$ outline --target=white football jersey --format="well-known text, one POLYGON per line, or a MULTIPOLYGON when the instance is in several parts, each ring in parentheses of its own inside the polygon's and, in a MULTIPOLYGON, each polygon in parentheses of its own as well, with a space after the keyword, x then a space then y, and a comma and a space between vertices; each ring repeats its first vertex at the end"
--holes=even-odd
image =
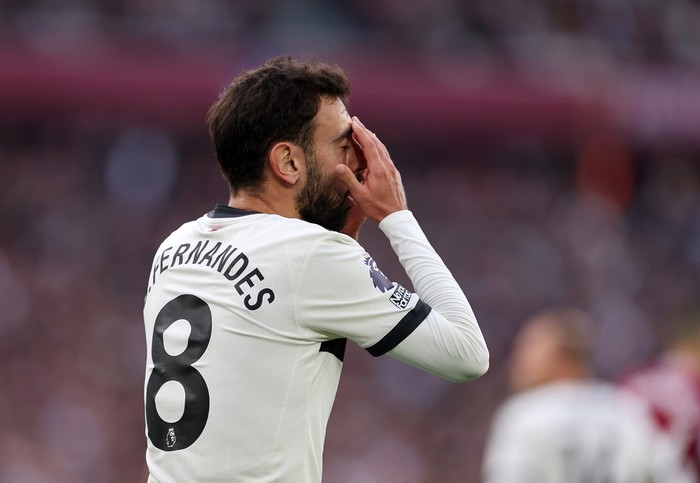
MULTIPOLYGON (((361 246, 352 238, 303 221, 274 215, 248 212, 220 205, 214 211, 179 228, 164 241, 156 253, 150 275, 144 311, 147 352, 145 395, 147 458, 151 482, 317 482, 321 480, 323 440, 340 375, 346 338, 350 338, 375 356, 389 352, 408 337, 419 338, 428 330, 416 331, 432 309, 415 294, 388 280, 361 246)), ((445 322, 436 313, 429 320, 445 322)), ((474 321, 478 340, 481 335, 474 321)))
POLYGON ((648 409, 626 393, 609 384, 595 381, 576 381, 547 384, 515 395, 500 408, 494 420, 485 455, 483 469, 485 483, 689 483, 695 480, 681 467, 679 451, 654 428, 648 409))

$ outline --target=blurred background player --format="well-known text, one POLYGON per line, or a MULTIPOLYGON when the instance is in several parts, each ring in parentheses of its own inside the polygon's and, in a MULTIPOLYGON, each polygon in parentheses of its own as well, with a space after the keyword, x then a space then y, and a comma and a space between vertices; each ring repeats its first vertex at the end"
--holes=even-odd
POLYGON ((654 361, 631 372, 622 379, 622 385, 643 398, 651 407, 657 423, 682 449, 684 454, 684 462, 700 479, 700 450, 698 444, 700 428, 700 308, 694 307, 684 309, 674 319, 672 335, 666 350, 654 361))
POLYGON ((693 482, 693 478, 681 469, 678 454, 668 440, 655 430, 646 406, 611 384, 594 379, 591 363, 592 331, 591 321, 585 313, 572 309, 560 309, 541 313, 528 321, 517 336, 511 363, 511 384, 516 393, 498 411, 492 427, 483 465, 484 483, 501 483, 656 482, 660 483, 693 482))

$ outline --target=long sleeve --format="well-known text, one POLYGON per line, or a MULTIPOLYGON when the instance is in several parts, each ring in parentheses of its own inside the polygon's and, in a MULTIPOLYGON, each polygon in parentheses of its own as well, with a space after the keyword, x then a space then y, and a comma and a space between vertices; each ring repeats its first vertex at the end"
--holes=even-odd
POLYGON ((391 356, 452 381, 458 382, 472 379, 485 373, 488 368, 489 356, 486 344, 469 302, 453 276, 429 242, 410 211, 400 211, 387 216, 378 226, 385 233, 420 298, 432 308, 431 313, 409 336, 389 352, 391 356))

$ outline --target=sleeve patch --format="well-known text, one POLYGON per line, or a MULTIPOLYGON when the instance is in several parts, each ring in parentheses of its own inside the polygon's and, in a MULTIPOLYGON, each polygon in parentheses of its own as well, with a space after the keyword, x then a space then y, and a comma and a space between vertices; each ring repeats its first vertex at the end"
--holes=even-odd
POLYGON ((395 289, 390 297, 390 301, 399 309, 405 309, 409 304, 411 299, 412 293, 399 284, 397 284, 395 289))
POLYGON ((364 262, 369 268, 369 274, 375 288, 379 290, 381 293, 385 293, 394 285, 379 269, 375 261, 370 257, 368 256, 364 258, 364 262))

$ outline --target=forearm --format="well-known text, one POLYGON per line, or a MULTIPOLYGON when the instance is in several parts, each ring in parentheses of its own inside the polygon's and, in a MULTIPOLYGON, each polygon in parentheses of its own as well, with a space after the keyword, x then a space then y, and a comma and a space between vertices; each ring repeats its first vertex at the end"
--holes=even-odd
POLYGON ((473 312, 466 297, 450 272, 429 242, 410 211, 396 212, 382 220, 379 227, 386 235, 420 298, 439 313, 427 320, 430 326, 418 331, 415 337, 408 339, 398 347, 395 356, 403 360, 413 357, 415 351, 424 352, 428 350, 434 353, 416 356, 427 360, 412 362, 417 365, 452 380, 466 380, 482 374, 487 370, 489 356, 486 344, 473 312), (424 363, 429 363, 432 367, 424 367, 424 363))
POLYGON ((410 211, 406 210, 394 213, 383 220, 379 226, 388 238, 403 267, 406 271, 417 293, 423 300, 450 320, 460 321, 475 320, 473 312, 463 292, 448 269, 427 239, 410 211))

